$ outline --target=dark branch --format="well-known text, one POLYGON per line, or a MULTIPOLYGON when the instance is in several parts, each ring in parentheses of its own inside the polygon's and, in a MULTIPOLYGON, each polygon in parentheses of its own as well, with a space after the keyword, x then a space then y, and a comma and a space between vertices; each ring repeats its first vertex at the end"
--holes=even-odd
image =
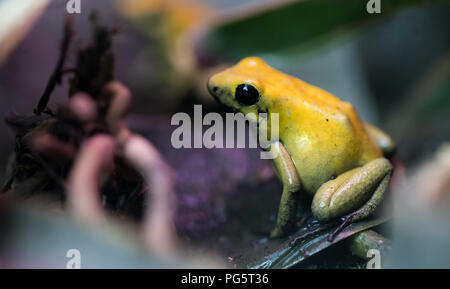
POLYGON ((53 73, 50 78, 44 91, 40 99, 37 107, 34 112, 35 114, 39 115, 46 110, 48 102, 49 102, 50 96, 54 89, 56 85, 61 84, 62 80, 62 75, 65 73, 63 68, 69 46, 73 35, 72 26, 72 21, 70 16, 68 16, 65 21, 64 34, 63 39, 61 45, 61 52, 57 64, 53 73))

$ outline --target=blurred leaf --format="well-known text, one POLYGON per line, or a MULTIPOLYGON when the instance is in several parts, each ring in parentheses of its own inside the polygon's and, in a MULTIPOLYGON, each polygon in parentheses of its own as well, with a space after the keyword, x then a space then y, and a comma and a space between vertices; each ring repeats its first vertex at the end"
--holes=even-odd
POLYGON ((417 113, 420 121, 427 121, 432 120, 438 116, 447 113, 450 108, 450 70, 448 65, 450 64, 450 57, 449 57, 445 66, 448 69, 440 75, 440 78, 437 83, 428 94, 428 96, 425 102, 421 106, 417 108, 417 113))
POLYGON ((450 131, 447 126, 450 120, 450 52, 439 58, 427 73, 418 81, 412 84, 409 90, 396 110, 387 117, 387 126, 390 127, 390 133, 397 139, 398 147, 402 147, 401 156, 406 159, 412 159, 418 156, 417 152, 421 152, 426 151, 430 152, 442 142, 448 140, 450 136, 450 131))
POLYGON ((128 19, 132 19, 140 22, 150 15, 153 19, 153 23, 157 26, 145 26, 141 28, 148 32, 157 29, 171 29, 171 33, 183 32, 188 29, 197 24, 197 23, 215 12, 212 8, 201 2, 194 0, 119 0, 117 3, 118 7, 117 8, 119 13, 128 19), (169 26, 171 27, 162 27, 163 25, 169 26))
POLYGON ((407 269, 412 268, 429 269, 450 268, 450 253, 447 248, 450 241, 450 230, 448 225, 450 220, 450 142, 443 142, 436 151, 411 170, 407 181, 396 193, 397 205, 394 213, 395 223, 392 229, 394 240, 392 253, 389 257, 387 266, 382 268, 394 268, 407 269))
POLYGON ((199 252, 194 248, 187 247, 181 256, 177 255, 175 259, 167 260, 150 253, 146 250, 141 238, 140 232, 131 223, 111 219, 100 226, 89 226, 74 220, 70 215, 61 212, 58 204, 54 204, 45 199, 35 199, 24 204, 19 205, 5 202, 0 202, 0 216, 2 220, 0 224, 0 268, 64 268, 69 260, 66 256, 67 251, 72 248, 78 249, 81 253, 81 267, 85 269, 94 268, 139 268, 143 269, 162 268, 224 268, 224 265, 204 252, 199 252))
POLYGON ((119 0, 118 5, 118 13, 125 18, 148 39, 147 49, 139 54, 134 62, 132 76, 135 86, 146 93, 151 90, 152 105, 164 110, 176 108, 183 96, 194 87, 197 70, 195 55, 191 48, 189 36, 194 28, 207 18, 215 14, 215 10, 200 1, 192 0, 119 0))
POLYGON ((316 0, 312 1, 290 1, 279 4, 270 5, 243 14, 239 16, 221 20, 208 30, 199 41, 199 53, 206 53, 209 57, 218 55, 229 60, 236 60, 249 55, 260 55, 265 53, 282 52, 301 52, 314 49, 321 44, 327 43, 342 32, 349 32, 362 25, 403 8, 415 4, 445 2, 450 2, 443 0, 438 1, 410 0, 381 1, 381 14, 371 14, 367 12, 366 7, 368 0, 349 0, 345 1, 335 0, 316 0))
POLYGON ((4 60, 11 51, 31 28, 33 23, 37 20, 44 10, 50 0, 23 0, 19 1, 15 0, 1 0, 0 5, 0 63, 4 60))
POLYGON ((329 228, 325 227, 323 231, 310 237, 304 239, 291 245, 291 242, 298 237, 328 225, 317 223, 317 221, 311 220, 294 235, 290 238, 282 243, 277 251, 273 252, 261 259, 246 265, 250 268, 255 269, 287 269, 301 262, 307 258, 353 235, 381 224, 388 220, 390 218, 384 216, 375 219, 363 221, 351 224, 336 236, 332 243, 327 240, 329 235, 336 227, 329 228))

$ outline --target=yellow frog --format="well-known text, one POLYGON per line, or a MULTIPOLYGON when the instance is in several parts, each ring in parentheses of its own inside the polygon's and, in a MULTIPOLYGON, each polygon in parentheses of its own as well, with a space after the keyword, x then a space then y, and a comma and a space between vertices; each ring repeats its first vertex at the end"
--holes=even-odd
MULTIPOLYGON (((271 233, 271 238, 280 237, 287 234, 294 228, 299 192, 304 192, 313 196, 311 208, 314 216, 320 221, 327 221, 343 217, 341 226, 332 234, 331 238, 347 224, 367 217, 375 211, 388 187, 392 172, 392 164, 383 156, 394 152, 395 146, 390 137, 377 128, 362 121, 350 103, 341 100, 326 91, 271 68, 262 59, 255 57, 247 57, 232 67, 211 77, 207 84, 209 92, 221 103, 245 114, 252 113, 257 116, 261 113, 268 113, 264 126, 270 136, 270 130, 277 129, 270 127, 270 114, 277 113, 279 118, 279 140, 271 142, 269 149, 277 154, 273 161, 275 170, 283 185, 283 190, 277 218, 276 226, 271 233)), ((258 121, 258 117, 252 121, 258 121)))

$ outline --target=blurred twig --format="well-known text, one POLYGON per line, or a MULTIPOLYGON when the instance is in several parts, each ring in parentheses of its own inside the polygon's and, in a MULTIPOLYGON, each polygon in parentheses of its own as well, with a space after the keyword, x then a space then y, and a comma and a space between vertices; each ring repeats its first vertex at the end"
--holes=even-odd
POLYGON ((34 112, 35 114, 40 115, 47 107, 48 102, 50 98, 50 96, 54 89, 57 84, 61 84, 63 72, 63 68, 67 54, 70 43, 73 36, 72 23, 71 17, 67 16, 65 21, 64 30, 64 34, 63 39, 61 45, 61 51, 54 71, 50 78, 44 91, 34 112))

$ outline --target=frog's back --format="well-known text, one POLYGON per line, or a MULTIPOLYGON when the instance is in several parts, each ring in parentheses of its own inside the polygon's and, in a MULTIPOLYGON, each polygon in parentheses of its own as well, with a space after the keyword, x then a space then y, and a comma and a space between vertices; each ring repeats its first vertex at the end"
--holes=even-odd
POLYGON ((325 181, 346 171, 362 165, 374 159, 382 156, 381 150, 375 144, 369 136, 361 120, 351 104, 343 101, 331 94, 296 78, 288 76, 285 85, 290 81, 287 97, 277 97, 277 101, 272 105, 272 112, 278 112, 280 117, 280 137, 290 154, 302 181, 304 189, 313 194, 325 181))

